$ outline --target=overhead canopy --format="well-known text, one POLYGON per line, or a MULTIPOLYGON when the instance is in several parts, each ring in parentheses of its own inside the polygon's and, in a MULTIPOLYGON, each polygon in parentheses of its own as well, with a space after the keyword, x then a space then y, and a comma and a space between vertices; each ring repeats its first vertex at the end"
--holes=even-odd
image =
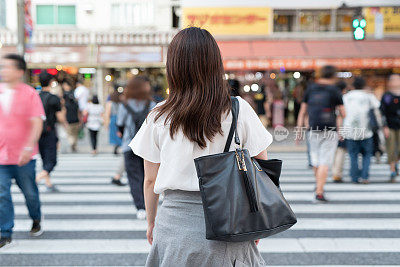
POLYGON ((282 68, 297 70, 314 69, 326 64, 332 64, 342 68, 387 68, 400 67, 400 41, 395 40, 367 41, 369 40, 359 41, 348 40, 328 41, 310 41, 306 40, 300 41, 282 41, 278 40, 264 41, 258 41, 222 41, 218 42, 224 61, 225 69, 230 70, 275 69, 282 68))

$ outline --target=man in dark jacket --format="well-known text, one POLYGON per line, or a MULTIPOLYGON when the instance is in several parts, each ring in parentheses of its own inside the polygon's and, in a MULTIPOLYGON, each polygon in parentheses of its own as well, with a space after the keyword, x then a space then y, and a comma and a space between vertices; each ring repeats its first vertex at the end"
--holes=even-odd
POLYGON ((59 97, 50 93, 51 86, 50 85, 53 80, 53 76, 46 72, 42 72, 39 76, 39 78, 42 88, 40 96, 46 115, 46 119, 44 123, 42 134, 39 140, 39 150, 43 164, 43 171, 36 177, 37 184, 44 178, 48 192, 58 192, 57 188, 51 183, 50 174, 56 165, 57 163, 57 147, 58 139, 56 129, 56 124, 57 120, 64 125, 65 128, 68 128, 65 116, 61 110, 61 105, 59 97))

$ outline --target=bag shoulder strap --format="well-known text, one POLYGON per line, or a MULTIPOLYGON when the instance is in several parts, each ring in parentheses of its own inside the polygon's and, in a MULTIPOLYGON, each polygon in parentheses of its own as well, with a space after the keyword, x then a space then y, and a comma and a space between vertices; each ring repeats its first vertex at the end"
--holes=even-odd
POLYGON ((240 140, 238 136, 237 129, 237 125, 239 110, 239 102, 237 98, 235 97, 231 97, 232 105, 231 112, 232 110, 232 121, 226 144, 224 150, 224 152, 228 152, 231 144, 232 142, 233 136, 235 133, 235 143, 238 145, 240 145, 240 140))

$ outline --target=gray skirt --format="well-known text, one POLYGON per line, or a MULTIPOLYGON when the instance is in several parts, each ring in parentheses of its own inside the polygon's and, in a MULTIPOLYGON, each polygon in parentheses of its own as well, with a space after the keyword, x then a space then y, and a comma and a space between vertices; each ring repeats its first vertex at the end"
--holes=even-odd
POLYGON ((178 267, 185 266, 216 266, 220 267, 237 266, 265 266, 265 263, 260 254, 254 241, 242 242, 227 242, 207 240, 205 237, 205 223, 201 197, 199 192, 193 192, 174 190, 168 190, 164 192, 164 200, 158 211, 155 222, 155 227, 153 231, 153 243, 147 259, 146 266, 151 267, 155 267, 159 266, 166 267, 174 266, 178 267))

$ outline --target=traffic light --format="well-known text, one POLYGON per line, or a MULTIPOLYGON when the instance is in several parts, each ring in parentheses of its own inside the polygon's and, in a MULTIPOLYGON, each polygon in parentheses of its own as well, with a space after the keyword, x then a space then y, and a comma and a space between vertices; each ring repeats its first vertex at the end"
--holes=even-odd
POLYGON ((365 30, 366 24, 367 24, 365 19, 361 17, 359 17, 354 19, 353 19, 352 23, 353 29, 353 36, 355 40, 364 40, 365 38, 365 30))

